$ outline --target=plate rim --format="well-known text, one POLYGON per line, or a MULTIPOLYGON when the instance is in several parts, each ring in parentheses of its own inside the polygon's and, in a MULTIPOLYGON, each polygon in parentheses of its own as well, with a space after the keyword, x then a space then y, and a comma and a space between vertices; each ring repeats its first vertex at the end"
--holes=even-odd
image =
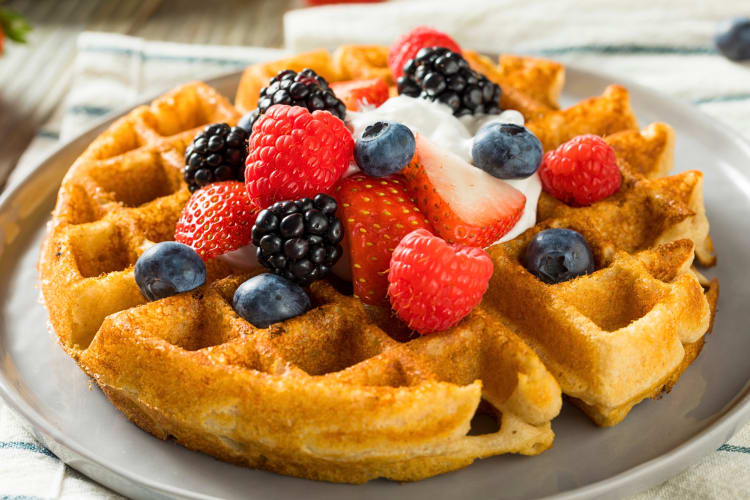
MULTIPOLYGON (((604 497, 625 491, 641 491, 655 484, 662 470, 668 470, 670 478, 716 449, 736 432, 740 425, 750 420, 750 382, 747 382, 726 406, 718 417, 703 429, 667 452, 614 475, 574 489, 543 497, 547 499, 567 500, 604 497)), ((216 497, 152 481, 117 465, 101 461, 53 426, 14 390, 4 371, 0 371, 0 398, 34 430, 76 456, 121 479, 159 494, 196 499, 210 499, 216 497)), ((631 94, 635 91, 640 94, 658 99, 673 111, 698 115, 698 125, 720 135, 725 135, 750 158, 750 142, 731 126, 710 116, 695 106, 619 75, 586 69, 571 63, 565 63, 566 74, 577 73, 577 77, 601 79, 625 86, 631 94)), ((49 167, 56 157, 86 137, 95 134, 139 105, 147 104, 163 92, 153 93, 133 104, 102 116, 82 132, 60 143, 36 162, 22 178, 10 184, 0 196, 0 213, 5 212, 17 194, 35 181, 34 174, 49 167)), ((234 85, 242 74, 240 70, 205 79, 210 86, 234 85)), ((81 467, 58 458, 97 483, 118 490, 110 481, 81 471, 81 467)))

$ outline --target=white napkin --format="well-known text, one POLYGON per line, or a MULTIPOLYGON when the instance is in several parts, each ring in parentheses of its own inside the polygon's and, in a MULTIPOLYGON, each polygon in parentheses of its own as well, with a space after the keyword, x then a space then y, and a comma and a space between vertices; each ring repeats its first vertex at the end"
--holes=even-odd
POLYGON ((333 48, 344 43, 383 44, 389 46, 398 35, 418 25, 428 25, 449 33, 461 46, 489 53, 509 52, 541 56, 599 71, 623 75, 645 85, 698 105, 703 110, 727 122, 750 137, 750 71, 747 64, 734 63, 718 55, 711 39, 720 21, 741 14, 750 15, 750 2, 746 0, 696 1, 674 0, 634 0, 620 1, 582 0, 507 0, 489 1, 467 0, 420 0, 375 4, 339 5, 291 11, 284 18, 286 48, 294 52, 314 47, 333 48))

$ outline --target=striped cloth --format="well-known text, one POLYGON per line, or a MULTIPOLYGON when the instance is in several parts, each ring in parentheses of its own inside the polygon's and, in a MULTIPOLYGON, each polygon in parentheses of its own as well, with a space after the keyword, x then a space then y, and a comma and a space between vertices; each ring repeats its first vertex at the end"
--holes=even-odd
MULTIPOLYGON (((575 0, 499 0, 491 4, 470 0, 426 0, 368 5, 335 6, 289 12, 285 19, 285 41, 292 51, 350 43, 390 43, 395 36, 415 25, 428 23, 455 35, 461 45, 490 52, 509 51, 540 55, 626 76, 692 103, 750 137, 750 68, 719 58, 710 40, 719 20, 750 11, 746 0, 726 0, 699 5, 681 0, 633 0, 623 1, 575 0)), ((70 137, 110 110, 127 106, 140 96, 167 88, 175 83, 241 68, 249 63, 278 55, 270 49, 200 47, 150 42, 123 36, 86 33, 80 35, 72 90, 58 118, 41 130, 10 179, 10 184, 17 183, 40 156, 60 139, 70 137)), ((0 402, 0 499, 45 498, 120 498, 62 464, 33 438, 0 402)), ((750 498, 750 426, 745 427, 714 453, 676 477, 633 498, 640 500, 675 498, 750 498)))

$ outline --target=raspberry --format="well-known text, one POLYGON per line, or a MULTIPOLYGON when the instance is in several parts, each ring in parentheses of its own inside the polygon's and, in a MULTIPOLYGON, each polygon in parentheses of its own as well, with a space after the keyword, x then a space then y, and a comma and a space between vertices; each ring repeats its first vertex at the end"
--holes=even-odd
POLYGON ((418 229, 406 235, 395 249, 391 258, 388 279, 389 284, 388 293, 393 309, 408 326, 421 334, 426 334, 447 329, 460 321, 481 301, 493 272, 493 264, 487 253, 482 249, 458 244, 452 245, 424 229, 418 229))
POLYGON ((571 206, 586 206, 609 196, 619 190, 622 180, 617 164, 614 150, 601 137, 589 134, 578 136, 561 145, 557 149, 547 152, 538 171, 540 175, 544 191, 571 206))
POLYGON ((419 50, 425 47, 444 47, 450 49, 451 51, 460 53, 461 49, 457 43, 448 35, 427 26, 420 26, 404 34, 390 47, 388 55, 388 65, 395 79, 399 78, 403 72, 403 67, 406 62, 414 58, 419 50))
POLYGON ((275 105, 259 118, 251 135, 245 173, 247 191, 252 201, 262 209, 277 201, 311 198, 317 194, 327 192, 342 176, 353 159, 354 141, 344 122, 327 111, 318 110, 311 113, 306 109, 298 106, 275 105))
POLYGON ((210 184, 194 193, 183 209, 175 229, 175 240, 193 248, 205 261, 246 245, 251 242, 251 231, 259 210, 249 200, 243 182, 229 181, 210 184))

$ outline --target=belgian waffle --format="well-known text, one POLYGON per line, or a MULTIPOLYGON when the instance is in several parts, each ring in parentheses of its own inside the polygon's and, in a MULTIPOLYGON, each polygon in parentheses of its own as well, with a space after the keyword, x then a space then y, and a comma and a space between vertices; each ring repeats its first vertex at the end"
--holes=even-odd
POLYGON ((715 261, 703 205, 699 171, 664 177, 672 169, 674 134, 667 124, 654 124, 639 132, 624 87, 612 86, 599 96, 562 111, 556 102, 564 81, 564 67, 551 61, 505 55, 497 63, 469 51, 464 54, 473 66, 503 87, 503 106, 520 110, 547 150, 581 133, 602 134, 615 149, 625 182, 617 196, 582 209, 570 209, 543 195, 538 207, 539 224, 510 242, 489 248, 496 269, 483 303, 457 325, 446 331, 416 339, 389 311, 364 305, 327 281, 315 282, 309 289, 314 308, 304 315, 260 330, 240 318, 231 307, 232 292, 248 277, 215 260, 208 263, 208 283, 196 291, 147 303, 134 283, 133 264, 152 243, 172 239, 177 218, 190 193, 181 177, 184 150, 198 129, 210 122, 236 123, 243 112, 255 107, 259 90, 278 70, 310 67, 330 81, 380 76, 393 86, 386 62, 387 48, 375 46, 342 46, 332 55, 320 50, 246 69, 238 90, 235 107, 203 83, 186 84, 119 120, 89 146, 64 178, 39 262, 43 293, 59 343, 97 383, 111 402, 141 428, 162 439, 173 438, 185 446, 231 462, 307 478, 356 483, 379 477, 414 481, 465 466, 477 458, 505 453, 538 454, 553 445, 551 422, 561 408, 561 388, 599 424, 610 425, 622 419, 633 405, 670 387, 699 352, 716 304, 718 284, 703 289, 691 269, 694 253, 703 265, 715 261), (571 227, 585 234, 594 251, 598 271, 563 285, 543 285, 519 264, 519 254, 534 234, 545 227, 571 227), (471 419, 479 411, 497 418, 498 431, 470 436, 471 419))

